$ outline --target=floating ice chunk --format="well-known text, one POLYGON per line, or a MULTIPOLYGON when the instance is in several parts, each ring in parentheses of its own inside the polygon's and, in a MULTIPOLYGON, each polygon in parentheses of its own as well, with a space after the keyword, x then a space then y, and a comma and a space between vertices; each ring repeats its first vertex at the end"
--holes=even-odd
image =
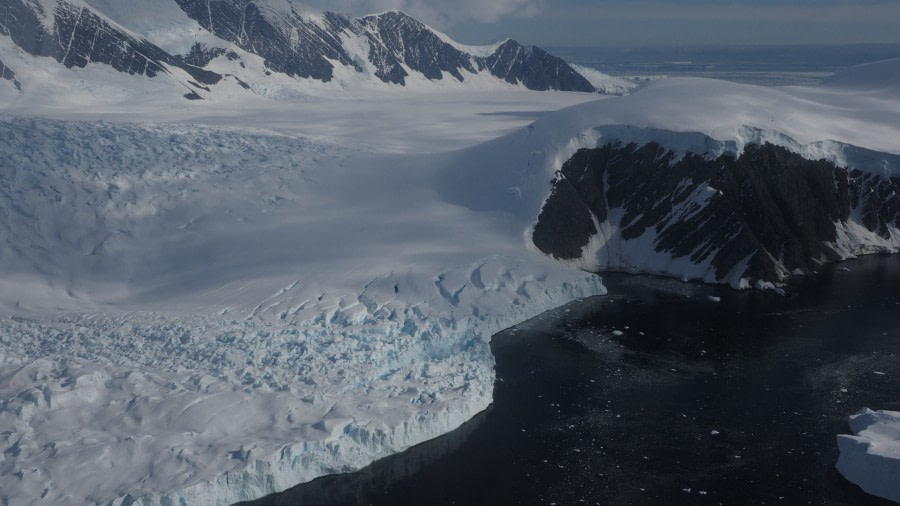
POLYGON ((837 435, 837 441, 840 454, 836 467, 845 478, 861 487, 865 492, 900 503, 900 425, 900 412, 886 411, 874 411, 868 408, 864 408, 849 418, 849 425, 854 435, 837 435))

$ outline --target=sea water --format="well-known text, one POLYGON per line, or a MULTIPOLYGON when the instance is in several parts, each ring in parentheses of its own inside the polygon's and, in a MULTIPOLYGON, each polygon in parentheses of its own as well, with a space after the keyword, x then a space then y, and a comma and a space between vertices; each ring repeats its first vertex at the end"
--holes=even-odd
POLYGON ((840 46, 728 46, 602 47, 598 48, 560 47, 550 49, 551 53, 558 55, 570 63, 592 68, 609 75, 644 80, 664 76, 705 77, 766 86, 809 85, 819 84, 838 71, 853 65, 900 56, 900 44, 861 44, 840 46))

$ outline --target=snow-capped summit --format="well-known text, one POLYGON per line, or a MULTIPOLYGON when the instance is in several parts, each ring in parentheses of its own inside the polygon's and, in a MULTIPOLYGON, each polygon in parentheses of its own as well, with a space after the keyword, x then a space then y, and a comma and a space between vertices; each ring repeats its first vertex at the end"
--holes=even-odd
MULTIPOLYGON (((390 68, 396 72, 395 76, 403 72, 403 67, 435 80, 443 79, 444 73, 461 82, 465 80, 464 73, 475 74, 486 72, 511 84, 519 84, 534 90, 594 91, 594 87, 583 77, 562 60, 534 46, 524 46, 513 40, 509 39, 493 46, 464 46, 400 11, 389 11, 384 13, 365 17, 360 20, 374 43, 379 40, 388 53, 395 58, 390 68)), ((404 84, 403 76, 391 81, 397 84, 404 84)))
POLYGON ((288 0, 150 0, 9 0, 0 5, 0 75, 24 90, 42 87, 49 72, 59 80, 72 79, 57 68, 101 70, 105 67, 130 76, 165 80, 176 93, 165 94, 175 98, 201 99, 214 95, 221 89, 241 93, 271 94, 273 88, 301 95, 323 86, 341 89, 351 86, 399 86, 441 84, 516 86, 534 90, 596 91, 592 84, 562 60, 536 47, 529 47, 510 40, 489 47, 464 46, 402 12, 393 11, 357 18, 331 12, 319 12, 288 0))

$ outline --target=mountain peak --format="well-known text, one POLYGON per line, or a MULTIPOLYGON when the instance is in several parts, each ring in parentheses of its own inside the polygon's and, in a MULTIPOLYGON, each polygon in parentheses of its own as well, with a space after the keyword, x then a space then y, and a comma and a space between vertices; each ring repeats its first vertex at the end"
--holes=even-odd
POLYGON ((437 32, 431 27, 402 11, 394 9, 385 11, 380 13, 367 15, 360 18, 361 23, 376 23, 399 28, 404 27, 415 30, 437 32))
POLYGON ((416 19, 407 14, 403 11, 398 9, 390 9, 378 13, 370 14, 363 17, 391 17, 406 18, 414 20, 416 19))
MULTIPOLYGON (((411 82, 427 86, 429 82, 454 82, 467 85, 473 75, 490 75, 501 85, 513 85, 535 90, 595 91, 594 87, 563 60, 508 39, 491 46, 465 46, 398 9, 356 18, 334 13, 317 13, 292 0, 155 0, 151 6, 140 0, 6 0, 0 4, 0 19, 11 20, 0 28, 0 36, 7 36, 30 56, 50 56, 67 68, 101 64, 132 75, 170 80, 179 94, 201 99, 215 93, 215 85, 221 81, 240 84, 245 92, 273 89, 273 83, 295 95, 307 89, 304 79, 332 83, 340 75, 339 88, 354 82, 374 82, 386 85, 407 86, 411 82), (531 57, 538 51, 542 58, 531 57)), ((27 85, 22 61, 5 61, 23 85, 27 85)))

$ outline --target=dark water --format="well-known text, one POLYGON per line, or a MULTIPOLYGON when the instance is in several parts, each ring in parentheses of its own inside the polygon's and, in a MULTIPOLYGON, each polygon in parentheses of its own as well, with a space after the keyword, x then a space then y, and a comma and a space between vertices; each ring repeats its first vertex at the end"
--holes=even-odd
POLYGON ((847 431, 846 416, 862 408, 900 410, 900 257, 873 256, 834 267, 795 286, 796 294, 786 297, 685 284, 661 278, 619 275, 605 276, 610 295, 574 303, 495 336, 493 343, 498 377, 493 406, 457 431, 381 461, 357 473, 322 478, 254 504, 359 505, 630 504, 889 504, 864 494, 833 470, 837 457, 835 435, 847 431))
POLYGON ((900 44, 861 44, 836 46, 696 46, 674 47, 601 47, 597 48, 569 47, 552 48, 551 52, 572 63, 592 68, 613 76, 637 77, 660 76, 684 76, 716 78, 750 84, 773 86, 818 84, 838 71, 849 66, 900 56, 900 44))

